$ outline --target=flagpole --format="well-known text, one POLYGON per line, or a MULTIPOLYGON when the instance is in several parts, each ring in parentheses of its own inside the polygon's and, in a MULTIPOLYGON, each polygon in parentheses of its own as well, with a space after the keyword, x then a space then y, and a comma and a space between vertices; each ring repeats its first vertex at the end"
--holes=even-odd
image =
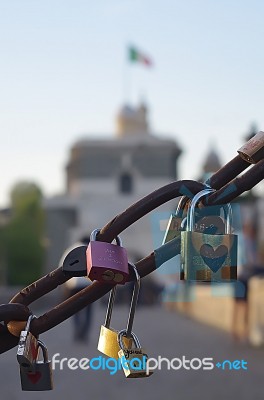
POLYGON ((131 82, 130 65, 130 61, 128 55, 129 47, 127 44, 126 49, 126 51, 124 63, 123 80, 123 88, 124 104, 129 104, 130 100, 131 82))

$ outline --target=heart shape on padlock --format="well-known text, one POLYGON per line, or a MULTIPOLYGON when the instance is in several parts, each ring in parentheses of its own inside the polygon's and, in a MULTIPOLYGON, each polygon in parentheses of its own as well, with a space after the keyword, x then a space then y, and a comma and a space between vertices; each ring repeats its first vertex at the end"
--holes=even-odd
POLYGON ((37 384, 40 379, 41 379, 42 375, 40 371, 38 371, 34 373, 27 373, 27 376, 29 380, 30 380, 32 384, 37 384))
POLYGON ((226 259, 226 258, 228 254, 228 249, 225 245, 221 245, 214 249, 211 245, 207 244, 203 244, 200 249, 200 254, 203 260, 214 273, 218 271, 221 267, 226 259))

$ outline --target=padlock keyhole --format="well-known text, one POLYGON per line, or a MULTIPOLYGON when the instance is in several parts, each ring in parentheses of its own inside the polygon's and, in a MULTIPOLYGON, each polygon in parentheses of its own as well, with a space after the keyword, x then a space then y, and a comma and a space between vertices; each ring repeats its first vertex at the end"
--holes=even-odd
POLYGON ((72 262, 68 265, 72 266, 80 262, 78 261, 80 260, 76 260, 72 262))

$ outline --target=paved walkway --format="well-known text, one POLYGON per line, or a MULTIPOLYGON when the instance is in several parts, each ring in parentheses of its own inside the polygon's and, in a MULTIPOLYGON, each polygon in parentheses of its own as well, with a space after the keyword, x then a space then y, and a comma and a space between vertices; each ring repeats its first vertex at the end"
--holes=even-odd
MULTIPOLYGON (((213 357, 215 362, 226 360, 243 359, 248 362, 248 370, 234 371, 225 371, 215 368, 211 371, 165 370, 157 371, 148 379, 125 379, 122 370, 111 377, 108 371, 79 370, 73 371, 67 369, 54 371, 54 390, 50 392, 22 392, 20 387, 19 372, 14 349, 0 356, 1 373, 0 378, 0 400, 15 400, 32 399, 36 400, 49 399, 73 399, 112 400, 127 399, 172 400, 176 399, 185 400, 236 400, 264 400, 264 349, 253 349, 247 346, 234 345, 227 334, 210 327, 198 323, 188 319, 184 316, 169 312, 160 307, 147 308, 139 307, 136 315, 134 329, 140 339, 141 343, 147 350, 150 357, 156 357, 161 356, 170 358, 186 356, 191 359, 197 357, 213 357)), ((71 321, 67 321, 58 327, 40 337, 48 344, 50 357, 56 353, 60 353, 61 357, 90 358, 97 357, 101 354, 96 350, 99 328, 104 319, 105 308, 96 303, 91 338, 88 344, 77 344, 72 341, 71 321)), ((118 306, 114 309, 113 324, 116 328, 124 328, 127 316, 127 308, 118 306)))

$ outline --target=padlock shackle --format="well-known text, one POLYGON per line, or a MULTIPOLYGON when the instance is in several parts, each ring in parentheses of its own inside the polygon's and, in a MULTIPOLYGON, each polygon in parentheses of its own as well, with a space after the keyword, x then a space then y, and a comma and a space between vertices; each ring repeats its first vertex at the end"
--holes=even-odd
MULTIPOLYGON (((193 198, 191 202, 191 204, 187 212, 187 224, 186 231, 194 231, 195 219, 195 210, 197 203, 202 197, 207 195, 213 192, 215 192, 215 189, 209 188, 209 187, 205 189, 196 194, 193 198)), ((232 208, 230 204, 231 203, 227 203, 222 206, 224 210, 226 222, 225 227, 225 234, 231 234, 232 220, 232 208)))
POLYGON ((96 237, 97 235, 100 231, 101 230, 97 228, 93 230, 90 235, 90 242, 92 241, 96 241, 96 237))
POLYGON ((177 207, 175 211, 174 216, 177 217, 179 216, 180 212, 183 212, 186 205, 189 200, 190 200, 189 197, 185 196, 182 196, 179 201, 177 205, 177 207))
MULTIPOLYGON (((182 196, 179 201, 174 215, 175 217, 179 217, 181 211, 183 214, 184 209, 186 205, 190 199, 186 196, 182 196)), ((184 225, 186 222, 186 217, 182 219, 181 225, 181 229, 185 230, 184 229, 184 225)))
POLYGON ((41 348, 43 356, 44 363, 48 363, 49 362, 48 357, 48 351, 47 347, 44 342, 38 339, 38 346, 41 348))
POLYGON ((117 289, 116 284, 110 292, 107 308, 105 320, 104 326, 107 328, 111 327, 110 326, 112 314, 114 303, 117 289))
MULTIPOLYGON (((96 241, 97 234, 99 233, 101 229, 95 228, 97 229, 94 229, 90 235, 90 241, 93 242, 91 241, 96 241)), ((122 241, 120 236, 118 235, 117 235, 114 240, 116 241, 116 245, 120 246, 121 248, 122 246, 122 241)))
POLYGON ((28 334, 30 327, 30 325, 33 319, 37 317, 36 316, 31 314, 28 318, 25 329, 24 329, 28 334))
MULTIPOLYGON (((120 331, 119 332, 117 336, 118 346, 119 344, 120 349, 125 350, 125 347, 122 338, 124 337, 122 336, 128 337, 127 335, 127 331, 128 330, 124 329, 120 331)), ((132 339, 137 349, 141 347, 139 340, 137 336, 134 332, 131 332, 130 336, 132 339)))
POLYGON ((195 213, 195 208, 197 204, 197 203, 202 197, 207 195, 215 191, 214 189, 207 187, 209 188, 204 189, 196 194, 193 198, 191 202, 191 204, 187 212, 187 224, 186 231, 194 231, 195 213))
MULTIPOLYGON (((137 303, 139 294, 140 286, 140 277, 137 270, 136 266, 133 263, 129 262, 129 266, 132 267, 136 276, 136 283, 135 281, 132 297, 128 320, 126 329, 127 337, 130 338, 131 336, 132 329, 134 318, 137 303)), ((113 308, 116 294, 117 287, 115 286, 114 286, 110 293, 109 297, 104 326, 107 328, 111 327, 110 326, 113 308)))
POLYGON ((223 205, 223 209, 225 214, 225 222, 226 220, 225 229, 225 234, 230 234, 232 233, 232 229, 233 215, 232 208, 230 203, 226 203, 228 204, 223 205))
POLYGON ((132 267, 136 276, 136 280, 134 284, 134 288, 133 292, 132 297, 130 308, 127 325, 126 331, 126 335, 129 339, 131 336, 132 328, 138 299, 140 287, 140 276, 134 263, 129 262, 129 266, 132 267))

